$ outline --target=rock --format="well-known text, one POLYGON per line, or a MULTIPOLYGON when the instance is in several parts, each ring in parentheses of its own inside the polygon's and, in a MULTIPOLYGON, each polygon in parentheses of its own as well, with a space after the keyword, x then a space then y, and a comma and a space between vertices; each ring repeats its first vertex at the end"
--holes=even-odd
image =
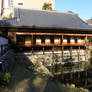
POLYGON ((80 89, 81 90, 83 90, 82 86, 80 89))
POLYGON ((75 88, 75 84, 71 84, 71 87, 74 88, 75 88))

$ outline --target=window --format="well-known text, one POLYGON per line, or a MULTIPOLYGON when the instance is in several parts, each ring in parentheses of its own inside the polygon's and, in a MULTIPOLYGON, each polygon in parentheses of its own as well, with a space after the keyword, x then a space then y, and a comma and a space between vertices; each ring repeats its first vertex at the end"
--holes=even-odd
POLYGON ((60 39, 54 39, 54 44, 60 44, 60 39))
POLYGON ((81 43, 81 39, 78 39, 78 43, 81 43))
POLYGON ((26 37, 25 40, 25 44, 26 46, 30 46, 31 44, 31 38, 30 37, 26 37))
POLYGON ((75 40, 74 39, 70 39, 70 43, 75 43, 75 40))
POLYGON ((67 43, 67 39, 65 39, 64 38, 63 43, 67 43))
POLYGON ((23 5, 23 3, 18 3, 18 5, 23 5))
POLYGON ((13 7, 13 0, 10 0, 8 1, 9 7, 13 7))
POLYGON ((45 44, 50 44, 50 39, 45 39, 45 44))
POLYGON ((37 45, 41 45, 41 39, 36 39, 36 43, 37 45))

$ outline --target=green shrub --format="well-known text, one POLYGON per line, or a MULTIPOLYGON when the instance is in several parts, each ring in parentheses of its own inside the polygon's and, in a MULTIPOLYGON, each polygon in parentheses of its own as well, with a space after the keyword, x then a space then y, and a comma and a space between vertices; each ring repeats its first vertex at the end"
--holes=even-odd
POLYGON ((10 83, 11 76, 10 72, 6 72, 8 73, 5 73, 4 77, 4 81, 6 84, 10 83))

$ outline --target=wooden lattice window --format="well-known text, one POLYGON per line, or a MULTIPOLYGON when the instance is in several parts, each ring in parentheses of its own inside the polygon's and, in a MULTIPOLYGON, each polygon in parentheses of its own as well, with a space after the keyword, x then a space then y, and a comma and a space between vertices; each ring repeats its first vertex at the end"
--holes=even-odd
POLYGON ((48 45, 50 44, 50 39, 48 38, 46 39, 45 40, 45 44, 48 45))

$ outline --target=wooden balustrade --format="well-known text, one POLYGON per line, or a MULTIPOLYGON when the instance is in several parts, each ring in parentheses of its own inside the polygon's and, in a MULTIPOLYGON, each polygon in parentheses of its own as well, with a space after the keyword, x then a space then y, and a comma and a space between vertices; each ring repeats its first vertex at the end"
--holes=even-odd
POLYGON ((58 38, 52 37, 52 40, 50 37, 44 38, 43 38, 39 36, 38 37, 37 39, 34 35, 34 38, 33 36, 28 38, 31 38, 29 39, 24 38, 27 39, 23 41, 25 42, 21 42, 21 39, 20 42, 17 42, 18 45, 23 46, 31 47, 32 46, 63 46, 61 45, 66 46, 77 46, 88 45, 89 44, 86 40, 85 42, 85 38, 79 38, 81 37, 77 38, 73 38, 69 37, 71 38, 67 37, 69 38, 65 37, 66 38, 62 37, 64 38, 60 37, 56 37, 58 38))
MULTIPOLYGON (((60 46, 64 45, 62 46, 78 46, 91 45, 88 43, 61 43, 63 44, 57 43, 40 43, 38 42, 34 44, 34 46, 60 46)), ((20 46, 24 46, 29 47, 33 46, 32 44, 29 43, 25 44, 21 42, 17 44, 20 46)))

